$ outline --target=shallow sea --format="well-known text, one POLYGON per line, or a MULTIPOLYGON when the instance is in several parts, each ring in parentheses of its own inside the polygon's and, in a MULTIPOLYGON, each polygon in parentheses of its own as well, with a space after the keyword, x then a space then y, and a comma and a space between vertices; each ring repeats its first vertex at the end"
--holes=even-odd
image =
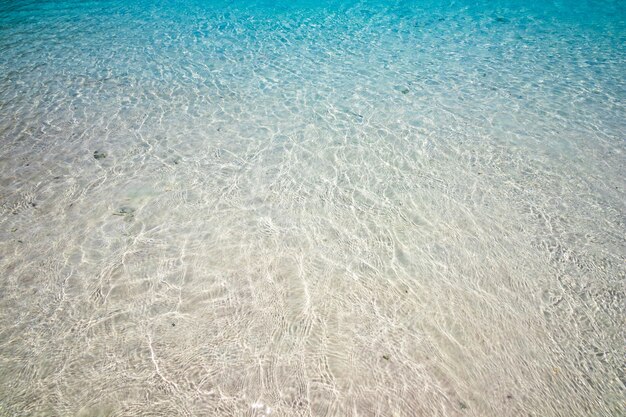
POLYGON ((351 1, 121 1, 13 1, 0 1, 0 416, 535 416, 617 416, 625 413, 626 213, 626 4, 622 1, 351 1))

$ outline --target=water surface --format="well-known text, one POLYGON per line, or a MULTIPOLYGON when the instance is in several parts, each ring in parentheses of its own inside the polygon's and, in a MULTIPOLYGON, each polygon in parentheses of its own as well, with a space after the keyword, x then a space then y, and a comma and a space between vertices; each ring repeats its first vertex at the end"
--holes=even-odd
POLYGON ((617 416, 624 412, 626 201, 626 10, 623 1, 157 1, 15 1, 0 1, 0 416, 45 416, 617 416))

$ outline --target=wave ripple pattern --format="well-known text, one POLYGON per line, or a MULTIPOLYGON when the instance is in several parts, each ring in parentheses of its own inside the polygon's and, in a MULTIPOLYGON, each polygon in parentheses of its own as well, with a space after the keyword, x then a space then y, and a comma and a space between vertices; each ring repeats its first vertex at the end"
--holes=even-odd
POLYGON ((466 416, 485 417, 616 416, 624 414, 625 383, 626 241, 626 7, 624 1, 463 1, 285 1, 13 0, 0 3, 0 416, 466 416))

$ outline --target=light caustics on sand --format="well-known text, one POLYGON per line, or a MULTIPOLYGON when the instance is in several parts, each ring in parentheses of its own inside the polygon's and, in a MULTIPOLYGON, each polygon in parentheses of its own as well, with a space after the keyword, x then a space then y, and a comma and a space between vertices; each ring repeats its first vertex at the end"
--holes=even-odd
POLYGON ((453 2, 347 1, 20 1, 0 2, 0 416, 536 416, 617 416, 624 412, 625 223, 626 15, 623 1, 459 1, 453 2))

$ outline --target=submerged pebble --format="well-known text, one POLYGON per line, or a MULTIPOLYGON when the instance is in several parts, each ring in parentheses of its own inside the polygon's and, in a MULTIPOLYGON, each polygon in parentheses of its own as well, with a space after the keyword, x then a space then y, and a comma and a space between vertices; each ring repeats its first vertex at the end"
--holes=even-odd
POLYGON ((120 216, 130 217, 134 216, 135 209, 130 207, 121 207, 114 212, 113 215, 120 216))
POLYGON ((405 86, 395 86, 394 89, 395 90, 401 93, 406 95, 407 94, 410 92, 409 88, 405 86))

